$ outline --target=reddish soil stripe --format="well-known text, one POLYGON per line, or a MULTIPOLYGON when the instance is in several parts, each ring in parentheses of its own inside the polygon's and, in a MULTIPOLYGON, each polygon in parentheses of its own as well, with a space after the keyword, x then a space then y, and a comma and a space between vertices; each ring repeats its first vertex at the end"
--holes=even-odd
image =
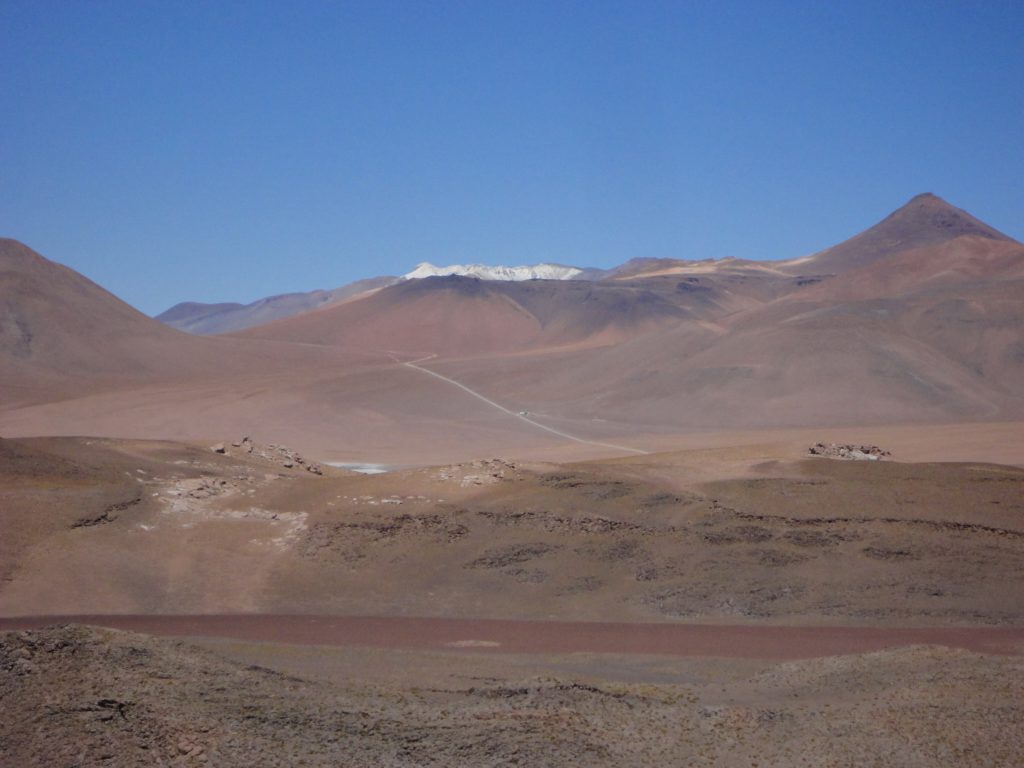
POLYGON ((939 645, 980 652, 1011 655, 1024 654, 1024 627, 969 627, 923 628, 758 626, 531 621, 470 619, 288 615, 64 615, 32 617, 0 618, 0 630, 28 629, 66 623, 88 624, 165 636, 218 637, 276 643, 516 653, 572 653, 657 654, 678 656, 789 659, 859 653, 918 644, 939 645))

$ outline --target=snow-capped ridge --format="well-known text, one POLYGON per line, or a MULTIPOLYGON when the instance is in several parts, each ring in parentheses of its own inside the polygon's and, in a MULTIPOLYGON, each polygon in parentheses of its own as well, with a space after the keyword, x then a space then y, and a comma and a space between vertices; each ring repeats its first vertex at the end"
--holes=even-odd
POLYGON ((521 281, 534 279, 565 280, 576 278, 583 273, 579 268, 547 263, 519 266, 492 266, 480 264, 454 265, 439 267, 427 262, 422 262, 414 269, 402 277, 406 279, 417 279, 435 276, 447 276, 454 275, 476 277, 484 280, 507 281, 521 281))

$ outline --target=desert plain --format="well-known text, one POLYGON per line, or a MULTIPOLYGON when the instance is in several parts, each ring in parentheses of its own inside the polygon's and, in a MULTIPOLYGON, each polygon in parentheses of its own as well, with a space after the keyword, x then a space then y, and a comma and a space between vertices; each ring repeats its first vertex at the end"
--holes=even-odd
MULTIPOLYGON (((861 235, 810 257, 776 262, 643 260, 585 279, 503 282, 456 276, 375 282, 288 314, 213 335, 190 335, 141 315, 87 279, 10 240, 0 249, 0 526, 0 762, 10 766, 435 765, 1014 766, 1024 755, 1024 247, 933 195, 921 195, 861 235)), ((213 309, 190 306, 171 315, 184 323, 209 322, 213 309)))

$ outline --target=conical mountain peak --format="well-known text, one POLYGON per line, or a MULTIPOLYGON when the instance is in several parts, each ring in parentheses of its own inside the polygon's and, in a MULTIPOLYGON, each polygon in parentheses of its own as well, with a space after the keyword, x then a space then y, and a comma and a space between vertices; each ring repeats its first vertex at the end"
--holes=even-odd
MULTIPOLYGON (((931 192, 925 192, 915 196, 874 226, 839 244, 820 252, 811 258, 815 270, 825 273, 841 273, 864 266, 894 253, 910 249, 944 242, 962 236, 968 235, 998 240, 1013 241, 1009 237, 931 192)), ((801 265, 805 270, 809 264, 801 265)))

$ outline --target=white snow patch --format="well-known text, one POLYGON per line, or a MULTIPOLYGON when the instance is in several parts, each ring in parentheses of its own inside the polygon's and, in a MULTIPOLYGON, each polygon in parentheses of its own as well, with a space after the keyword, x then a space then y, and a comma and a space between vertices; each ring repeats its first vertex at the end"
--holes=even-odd
POLYGON ((485 280, 508 281, 521 281, 534 279, 567 280, 576 277, 583 272, 579 268, 547 263, 519 266, 492 266, 480 264, 458 264, 441 267, 422 261, 415 269, 403 276, 406 279, 417 279, 435 276, 447 276, 454 275, 475 277, 485 280))

